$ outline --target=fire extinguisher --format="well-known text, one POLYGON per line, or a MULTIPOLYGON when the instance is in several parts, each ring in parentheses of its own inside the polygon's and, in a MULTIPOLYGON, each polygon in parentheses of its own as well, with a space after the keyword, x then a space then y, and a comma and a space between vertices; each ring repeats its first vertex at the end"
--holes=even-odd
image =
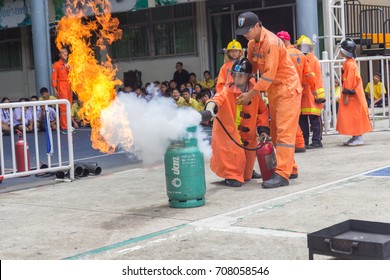
POLYGON ((17 165, 17 172, 29 171, 30 169, 30 160, 29 147, 27 141, 24 140, 22 136, 23 136, 21 131, 17 130, 17 134, 19 137, 15 144, 16 161, 17 165), (27 166, 28 170, 25 170, 25 166, 24 147, 26 144, 27 154, 27 166))
POLYGON ((276 156, 274 146, 264 138, 258 145, 259 149, 256 152, 258 162, 263 181, 269 180, 275 172, 276 166, 276 156))
POLYGON ((264 137, 259 143, 256 148, 247 148, 237 143, 227 130, 224 125, 218 117, 215 118, 220 124, 224 131, 235 144, 245 150, 256 151, 259 166, 263 181, 269 180, 275 172, 276 168, 276 153, 273 145, 264 137))

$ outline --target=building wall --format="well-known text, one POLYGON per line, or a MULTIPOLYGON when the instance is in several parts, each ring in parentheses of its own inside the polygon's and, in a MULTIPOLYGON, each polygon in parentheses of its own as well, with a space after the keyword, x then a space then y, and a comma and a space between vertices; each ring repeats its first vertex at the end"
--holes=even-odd
MULTIPOLYGON (((150 59, 142 59, 131 61, 119 60, 112 63, 118 68, 117 77, 123 81, 123 73, 130 70, 138 70, 142 72, 142 79, 144 83, 149 82, 171 80, 175 71, 175 64, 179 61, 183 62, 185 69, 190 72, 194 72, 200 81, 204 78, 201 74, 204 70, 208 70, 207 36, 205 8, 205 2, 196 2, 196 8, 198 12, 196 20, 197 55, 176 56, 150 59)), ((0 90, 0 97, 7 96, 13 100, 17 100, 21 97, 29 97, 33 95, 40 95, 36 92, 35 85, 35 70, 31 68, 30 63, 32 52, 28 46, 26 28, 28 27, 23 27, 21 32, 22 52, 22 69, 0 71, 0 79, 2 86, 0 90)), ((53 7, 48 8, 53 9, 53 7)))
POLYGON ((137 70, 142 72, 142 79, 143 83, 157 81, 168 81, 172 79, 173 75, 176 70, 175 68, 176 62, 181 61, 183 64, 183 68, 190 72, 194 72, 199 79, 201 71, 200 70, 200 61, 199 56, 183 56, 185 57, 164 58, 158 59, 151 61, 150 60, 129 62, 125 62, 113 63, 118 68, 117 77, 123 81, 123 73, 132 70, 137 70))
MULTIPOLYGON (((123 61, 113 62, 118 69, 117 77, 123 81, 123 73, 129 70, 138 70, 142 72, 142 78, 143 82, 152 82, 156 80, 162 81, 172 79, 175 68, 175 64, 179 61, 183 62, 185 69, 190 72, 194 72, 197 76, 199 81, 203 79, 202 74, 204 70, 209 70, 210 66, 209 51, 208 46, 210 43, 211 38, 208 38, 207 29, 207 23, 206 2, 201 1, 196 3, 198 12, 197 15, 197 44, 198 54, 190 56, 179 56, 154 59, 148 59, 132 61, 123 61)), ((0 81, 1 85, 0 92, 0 97, 7 96, 13 100, 17 100, 21 97, 29 97, 37 94, 35 91, 35 72, 29 65, 30 56, 32 52, 29 48, 25 38, 26 34, 23 31, 22 46, 22 51, 23 69, 8 71, 0 71, 0 81)), ((361 4, 381 5, 385 5, 389 6, 389 0, 362 0, 361 4)), ((49 0, 49 6, 50 10, 54 9, 51 4, 49 0)))
POLYGON ((197 55, 188 56, 180 56, 161 58, 150 60, 150 59, 130 61, 120 61, 113 64, 118 68, 117 77, 121 80, 123 80, 123 73, 132 70, 137 70, 142 72, 142 79, 143 83, 157 81, 167 81, 171 80, 176 69, 175 68, 176 62, 182 61, 184 67, 189 73, 194 72, 199 80, 203 80, 203 72, 206 70, 210 70, 209 65, 207 22, 205 4, 205 2, 196 2, 196 9, 197 13, 196 22, 197 28, 196 32, 197 42, 197 48, 198 52, 197 55))

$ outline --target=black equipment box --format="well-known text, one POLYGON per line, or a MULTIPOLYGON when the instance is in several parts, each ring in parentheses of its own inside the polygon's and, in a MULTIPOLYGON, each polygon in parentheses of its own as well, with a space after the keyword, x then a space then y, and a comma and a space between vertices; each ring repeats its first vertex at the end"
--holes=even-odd
POLYGON ((390 223, 385 223, 356 220, 348 220, 341 223, 308 234, 307 238, 309 253, 309 259, 313 260, 313 254, 325 255, 343 259, 377 260, 383 260, 390 259, 390 223))

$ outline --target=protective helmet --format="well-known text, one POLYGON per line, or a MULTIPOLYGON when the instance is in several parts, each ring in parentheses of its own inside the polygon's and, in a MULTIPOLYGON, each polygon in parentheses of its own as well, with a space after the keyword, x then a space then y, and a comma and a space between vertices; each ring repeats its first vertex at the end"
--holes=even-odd
POLYGON ((297 40, 296 44, 298 49, 305 54, 309 53, 312 50, 313 44, 309 37, 305 36, 307 35, 303 35, 297 40))
POLYGON ((286 31, 281 31, 276 34, 278 38, 281 38, 279 39, 290 41, 291 39, 291 38, 288 32, 286 31))
POLYGON ((242 47, 240 43, 241 42, 239 42, 234 39, 227 45, 226 51, 233 50, 238 50, 242 51, 242 47))
POLYGON ((232 67, 232 73, 239 73, 252 74, 252 63, 246 58, 243 58, 236 60, 232 67))
POLYGON ((348 38, 347 38, 341 43, 341 47, 340 49, 342 53, 346 56, 352 58, 350 57, 356 58, 356 52, 355 54, 356 49, 356 45, 354 41, 352 39, 348 38))

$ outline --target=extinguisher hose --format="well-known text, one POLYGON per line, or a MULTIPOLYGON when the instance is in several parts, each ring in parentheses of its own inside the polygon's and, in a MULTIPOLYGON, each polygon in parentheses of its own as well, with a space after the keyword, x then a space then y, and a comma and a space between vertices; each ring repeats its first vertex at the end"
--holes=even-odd
POLYGON ((227 130, 224 125, 218 117, 216 116, 215 118, 220 124, 223 129, 228 136, 236 145, 245 150, 252 151, 256 151, 264 147, 266 141, 261 141, 261 145, 255 148, 249 148, 245 147, 236 141, 230 134, 227 130))

